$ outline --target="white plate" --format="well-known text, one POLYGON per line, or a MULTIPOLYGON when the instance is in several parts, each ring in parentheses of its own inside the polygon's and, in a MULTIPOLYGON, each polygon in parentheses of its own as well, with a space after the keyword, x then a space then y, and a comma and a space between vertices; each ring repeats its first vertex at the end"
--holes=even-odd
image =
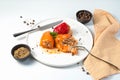
MULTIPOLYGON (((63 67, 73 65, 83 60, 88 54, 86 51, 79 51, 79 54, 74 56, 72 56, 72 55, 68 53, 67 55, 67 53, 53 54, 48 54, 44 51, 43 51, 39 45, 40 40, 43 33, 43 32, 48 31, 52 31, 53 29, 51 28, 43 31, 39 31, 32 33, 28 34, 27 41, 29 46, 31 47, 32 51, 32 56, 38 61, 42 63, 50 66, 59 67, 63 67)), ((45 20, 39 23, 34 27, 37 27, 38 25, 42 25, 40 26, 47 24, 60 20, 64 20, 62 21, 65 22, 69 25, 70 25, 71 28, 73 32, 73 36, 78 40, 78 45, 84 46, 85 47, 89 50, 91 50, 93 43, 93 38, 91 33, 87 27, 79 22, 78 22, 75 20, 70 19, 66 18, 55 18, 53 19, 45 20)))

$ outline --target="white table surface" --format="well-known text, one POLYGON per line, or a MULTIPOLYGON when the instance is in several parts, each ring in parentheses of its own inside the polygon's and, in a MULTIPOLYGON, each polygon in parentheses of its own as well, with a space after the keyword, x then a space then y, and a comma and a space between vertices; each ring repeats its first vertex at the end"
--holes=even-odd
MULTIPOLYGON (((30 60, 23 63, 20 63, 15 60, 11 55, 11 48, 15 45, 19 43, 26 43, 25 40, 25 38, 17 38, 13 37, 13 33, 22 31, 32 28, 29 26, 25 26, 27 25, 23 24, 23 20, 29 19, 33 19, 37 22, 47 19, 53 18, 60 17, 70 18, 76 20, 76 13, 78 10, 85 9, 91 11, 93 14, 94 9, 98 8, 106 10, 111 13, 119 20, 120 20, 120 9, 119 11, 120 4, 120 0, 0 0, 0 38, 0 63, 0 80, 92 80, 91 76, 87 75, 86 74, 86 73, 82 71, 81 66, 82 65, 75 65, 70 67, 64 68, 55 68, 44 65, 34 60, 30 60), (23 16, 23 18, 20 18, 20 16, 23 16)), ((118 74, 109 77, 103 80, 120 80, 120 74, 118 74)), ((94 32, 92 21, 86 25, 91 31, 91 32, 95 33, 94 32)))

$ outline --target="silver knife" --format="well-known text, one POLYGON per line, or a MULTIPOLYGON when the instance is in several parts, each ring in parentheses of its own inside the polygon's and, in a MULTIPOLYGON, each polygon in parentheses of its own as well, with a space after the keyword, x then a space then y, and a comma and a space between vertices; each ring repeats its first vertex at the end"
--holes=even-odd
POLYGON ((45 30, 49 28, 53 27, 58 24, 62 22, 64 20, 60 20, 58 21, 44 25, 45 26, 38 26, 37 28, 25 31, 13 34, 14 37, 16 37, 29 32, 40 30, 45 30))

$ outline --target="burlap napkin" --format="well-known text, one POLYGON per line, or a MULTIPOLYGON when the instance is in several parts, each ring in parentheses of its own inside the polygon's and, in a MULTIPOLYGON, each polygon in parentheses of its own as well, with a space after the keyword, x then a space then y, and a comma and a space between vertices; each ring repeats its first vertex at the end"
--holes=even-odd
POLYGON ((95 80, 101 80, 103 78, 113 74, 118 73, 120 72, 120 42, 115 36, 118 31, 120 28, 120 24, 118 22, 112 15, 105 11, 100 9, 96 9, 94 12, 93 18, 94 22, 95 36, 94 41, 94 45, 91 51, 89 52, 91 52, 85 60, 84 63, 84 65, 87 70, 94 79, 95 80))

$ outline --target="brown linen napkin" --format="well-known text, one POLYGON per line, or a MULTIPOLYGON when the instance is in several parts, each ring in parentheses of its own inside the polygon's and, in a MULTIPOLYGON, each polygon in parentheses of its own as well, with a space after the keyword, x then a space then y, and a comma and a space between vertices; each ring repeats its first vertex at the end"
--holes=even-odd
POLYGON ((94 44, 93 48, 92 48, 91 52, 85 60, 84 63, 85 68, 87 69, 90 74, 94 79, 95 80, 99 80, 110 75, 117 73, 119 73, 120 71, 120 42, 115 36, 115 35, 118 31, 120 29, 120 25, 115 19, 112 15, 105 11, 100 9, 96 9, 94 12, 93 18, 94 22, 95 35, 94 44))

